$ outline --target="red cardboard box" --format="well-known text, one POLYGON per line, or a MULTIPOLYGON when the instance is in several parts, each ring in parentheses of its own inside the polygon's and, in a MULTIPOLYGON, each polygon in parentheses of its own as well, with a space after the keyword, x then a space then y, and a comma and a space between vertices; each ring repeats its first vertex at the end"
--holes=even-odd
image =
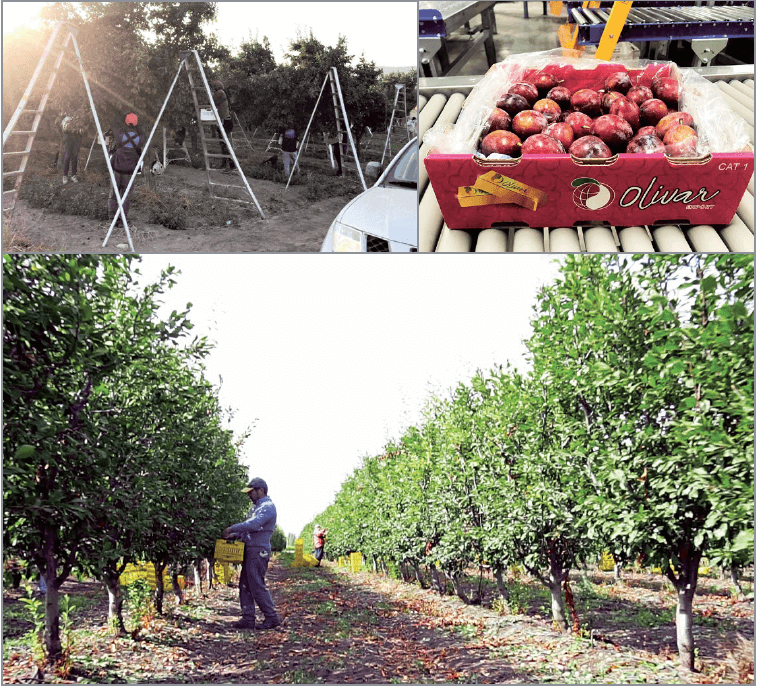
MULTIPOLYGON (((619 226, 666 224, 730 224, 754 170, 754 151, 722 153, 713 152, 701 158, 670 158, 664 154, 618 154, 607 160, 582 161, 569 155, 526 155, 510 160, 487 160, 476 155, 435 153, 433 149, 424 162, 445 221, 450 229, 488 228, 497 223, 550 227, 603 223, 619 226)), ((539 71, 553 73, 571 92, 580 88, 602 89, 606 76, 621 70, 628 71, 634 84, 649 85, 654 77, 671 73, 671 66, 652 65, 636 70, 604 62, 593 69, 577 69, 571 65, 551 64, 539 71)), ((535 70, 525 70, 525 79, 535 70)))

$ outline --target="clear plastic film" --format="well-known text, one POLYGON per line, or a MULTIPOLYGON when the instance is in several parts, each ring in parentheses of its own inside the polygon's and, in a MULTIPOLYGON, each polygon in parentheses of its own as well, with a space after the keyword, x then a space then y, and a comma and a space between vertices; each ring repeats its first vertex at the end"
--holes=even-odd
POLYGON ((698 154, 710 152, 722 153, 743 151, 749 145, 749 135, 746 122, 735 114, 720 96, 720 90, 715 83, 709 81, 693 70, 676 68, 682 95, 679 104, 680 109, 692 115, 698 135, 698 154))
MULTIPOLYGON (((697 156, 705 155, 709 152, 736 152, 744 150, 750 141, 745 121, 735 115, 722 99, 718 87, 691 69, 679 68, 674 63, 665 61, 629 60, 608 62, 585 56, 582 52, 563 49, 514 55, 492 66, 470 93, 456 123, 432 126, 423 137, 423 142, 430 144, 431 152, 445 154, 480 154, 479 147, 481 139, 488 131, 488 119, 499 100, 516 83, 543 71, 558 75, 563 71, 569 74, 573 87, 566 83, 572 91, 581 86, 582 76, 598 70, 624 69, 632 73, 632 84, 650 85, 655 76, 670 76, 677 79, 680 89, 679 110, 689 113, 693 118, 698 137, 697 156)), ((601 90, 601 85, 594 85, 594 89, 601 90)))

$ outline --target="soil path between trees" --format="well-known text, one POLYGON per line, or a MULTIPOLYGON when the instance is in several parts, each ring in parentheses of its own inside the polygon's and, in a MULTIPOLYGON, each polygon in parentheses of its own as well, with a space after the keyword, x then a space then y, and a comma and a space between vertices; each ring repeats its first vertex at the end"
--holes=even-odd
MULTIPOLYGON (((306 185, 293 185, 286 189, 284 184, 248 177, 248 181, 267 218, 263 220, 255 207, 211 198, 208 193, 206 171, 170 164, 164 175, 156 178, 157 190, 179 195, 189 203, 187 229, 175 230, 149 221, 149 210, 139 197, 142 178, 136 180, 129 213, 129 225, 135 252, 142 253, 318 252, 331 223, 352 196, 339 195, 314 201, 308 200, 306 185)), ((111 223, 78 214, 61 214, 42 208, 31 207, 27 201, 18 200, 12 219, 13 234, 23 238, 5 251, 46 251, 72 253, 119 253, 130 252, 125 232, 122 228, 115 228, 104 248, 103 244, 111 223)), ((53 193, 70 194, 72 203, 85 191, 106 209, 108 188, 87 182, 87 173, 82 174, 80 183, 62 186, 59 175, 47 173, 45 177, 53 193)), ((240 184, 239 176, 213 171, 213 181, 240 184)), ((334 181, 335 192, 343 189, 334 181)))
MULTIPOLYGON (((630 639, 616 628, 588 637, 558 634, 546 617, 535 614, 503 616, 491 609, 464 605, 458 600, 368 572, 353 574, 329 564, 319 569, 292 569, 274 560, 268 572, 269 586, 282 623, 274 630, 236 630, 231 624, 240 617, 237 587, 220 587, 200 595, 191 590, 184 605, 176 605, 167 592, 165 616, 148 621, 135 637, 113 638, 107 630, 107 598, 98 583, 68 581, 61 592, 91 598, 76 615, 74 640, 72 673, 66 678, 50 677, 55 682, 116 683, 192 683, 215 684, 320 683, 332 684, 445 683, 727 683, 724 637, 706 637, 704 628, 697 628, 698 641, 710 668, 699 674, 680 674, 676 653, 667 646, 676 630, 667 627, 648 641, 630 639)), ((3 683, 17 683, 26 680, 33 670, 28 651, 12 648, 4 662, 3 683)), ((32 624, 18 621, 5 629, 6 641, 23 634, 32 624)), ((9 617, 17 620, 21 604, 17 596, 3 599, 9 617)), ((740 614, 748 615, 752 603, 744 602, 740 614)))
MULTIPOLYGON (((135 253, 230 253, 253 252, 318 252, 329 227, 341 209, 350 199, 344 196, 313 202, 305 213, 298 209, 265 219, 249 219, 245 221, 232 221, 231 225, 178 230, 171 230, 161 225, 137 221, 129 225, 135 253)), ((68 253, 130 253, 124 229, 115 228, 106 246, 102 246, 110 224, 88 218, 65 215, 28 207, 23 201, 18 201, 15 213, 16 218, 25 228, 23 232, 29 247, 46 246, 46 251, 68 253)))

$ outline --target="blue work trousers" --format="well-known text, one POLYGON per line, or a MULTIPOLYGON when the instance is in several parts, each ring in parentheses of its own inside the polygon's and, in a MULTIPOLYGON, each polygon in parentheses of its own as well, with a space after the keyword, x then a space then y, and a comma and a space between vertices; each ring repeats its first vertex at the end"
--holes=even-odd
POLYGON ((259 607, 266 619, 278 620, 271 596, 265 584, 265 577, 270 557, 270 552, 263 550, 256 550, 245 548, 243 567, 240 574, 239 595, 243 619, 251 624, 255 624, 255 603, 259 607))

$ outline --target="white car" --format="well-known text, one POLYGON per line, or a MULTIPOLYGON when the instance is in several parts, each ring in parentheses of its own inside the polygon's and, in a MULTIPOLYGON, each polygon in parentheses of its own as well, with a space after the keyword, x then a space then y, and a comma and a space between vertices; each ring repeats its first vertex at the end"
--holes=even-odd
POLYGON ((419 163, 417 138, 412 140, 402 148, 373 186, 352 200, 343 208, 330 227, 321 248, 321 252, 416 252, 418 244, 418 199, 417 195, 419 163))

